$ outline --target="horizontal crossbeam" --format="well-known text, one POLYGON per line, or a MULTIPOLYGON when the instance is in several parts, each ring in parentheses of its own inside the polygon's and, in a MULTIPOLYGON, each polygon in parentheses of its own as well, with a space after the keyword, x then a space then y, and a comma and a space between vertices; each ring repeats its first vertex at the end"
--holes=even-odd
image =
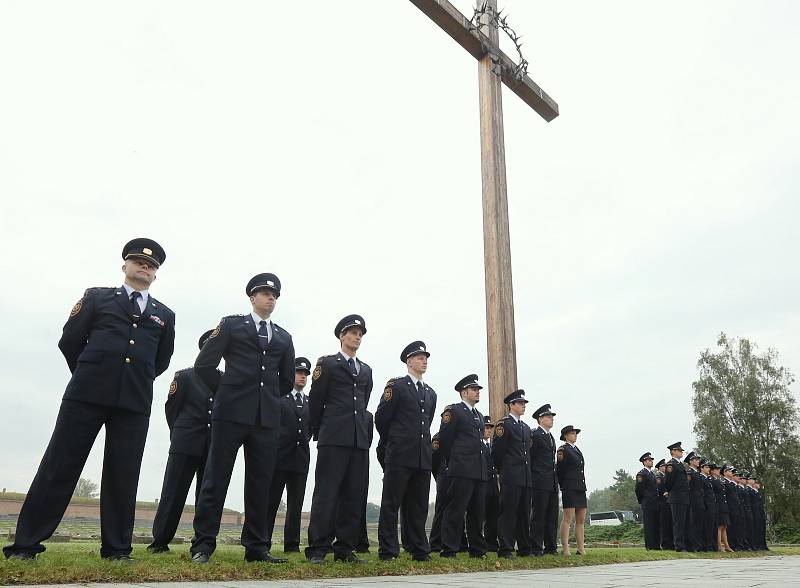
POLYGON ((476 29, 464 15, 447 0, 409 0, 474 57, 479 60, 489 54, 496 56, 502 69, 502 82, 543 118, 549 122, 559 115, 558 104, 527 75, 519 79, 515 73, 516 63, 484 34, 476 29))

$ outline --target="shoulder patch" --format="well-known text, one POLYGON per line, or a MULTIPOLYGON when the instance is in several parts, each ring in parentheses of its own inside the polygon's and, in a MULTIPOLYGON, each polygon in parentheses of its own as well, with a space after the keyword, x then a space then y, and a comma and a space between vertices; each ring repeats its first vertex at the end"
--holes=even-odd
POLYGON ((444 411, 441 416, 442 422, 446 424, 450 422, 452 418, 452 409, 449 405, 444 411))
POLYGON ((495 430, 495 436, 499 438, 504 436, 505 432, 505 430, 504 426, 501 422, 496 425, 495 430))
POLYGON ((643 482, 644 477, 640 474, 637 474, 636 479, 637 482, 639 483, 643 482))
POLYGON ((169 395, 173 395, 176 393, 177 389, 177 374, 176 372, 176 376, 172 381, 169 388, 169 395))
POLYGON ((673 471, 673 467, 672 464, 668 464, 666 468, 666 471, 670 473, 673 471))
POLYGON ((434 438, 431 443, 433 452, 434 451, 438 451, 438 450, 440 446, 440 442, 438 438, 434 438))
POLYGON ((227 317, 223 317, 220 322, 215 328, 209 336, 209 339, 214 338, 219 335, 222 326, 224 322, 227 317))
POLYGON ((564 454, 565 452, 563 447, 562 447, 558 449, 557 454, 557 460, 560 462, 564 460, 564 454))
POLYGON ((321 377, 322 373, 322 367, 321 362, 318 362, 312 374, 312 382, 317 380, 321 377))
POLYGON ((81 310, 83 301, 82 297, 72 308, 70 314, 70 318, 71 318, 77 315, 81 310))
POLYGON ((393 396, 393 389, 391 385, 387 384, 387 385, 384 390, 383 395, 383 400, 386 402, 392 401, 391 400, 393 396))

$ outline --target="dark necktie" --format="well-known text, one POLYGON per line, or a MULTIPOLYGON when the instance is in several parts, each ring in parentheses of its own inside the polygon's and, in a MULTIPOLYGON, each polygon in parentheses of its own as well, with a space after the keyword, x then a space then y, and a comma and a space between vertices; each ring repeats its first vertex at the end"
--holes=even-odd
POLYGON ((353 357, 348 359, 348 364, 350 367, 352 375, 355 377, 358 375, 356 369, 355 361, 353 357))
POLYGON ((476 421, 479 420, 480 420, 478 414, 477 410, 473 407, 472 410, 473 417, 476 421))
POLYGON ((421 381, 418 381, 416 385, 417 389, 417 394, 419 403, 422 404, 424 403, 424 389, 423 385, 421 381))
POLYGON ((141 311, 138 300, 142 296, 141 292, 137 291, 132 291, 130 298, 130 311, 132 315, 138 317, 141 313, 141 311))
POLYGON ((296 404, 298 408, 302 408, 303 402, 302 393, 298 392, 296 394, 296 404))
POLYGON ((261 320, 259 324, 260 325, 258 331, 259 343, 261 350, 266 350, 268 346, 269 341, 266 321, 261 320))

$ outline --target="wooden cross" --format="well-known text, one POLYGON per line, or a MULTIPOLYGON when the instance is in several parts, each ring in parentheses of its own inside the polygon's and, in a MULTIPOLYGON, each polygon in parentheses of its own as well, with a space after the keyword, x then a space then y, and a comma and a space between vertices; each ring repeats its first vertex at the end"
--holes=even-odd
POLYGON ((447 0, 409 0, 479 61, 479 88, 485 276, 488 370, 489 407, 493 423, 507 414, 503 400, 505 396, 517 389, 517 371, 506 176, 501 87, 503 83, 548 122, 559 116, 558 105, 527 74, 521 75, 515 63, 499 48, 499 30, 497 20, 490 16, 497 13, 497 0, 478 0, 484 8, 479 28, 475 26, 447 0))

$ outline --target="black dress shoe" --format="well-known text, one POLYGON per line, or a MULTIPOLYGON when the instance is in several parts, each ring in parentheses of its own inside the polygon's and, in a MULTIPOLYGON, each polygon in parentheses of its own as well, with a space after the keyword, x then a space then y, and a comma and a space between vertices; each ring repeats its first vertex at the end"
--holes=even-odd
POLYGON ((250 562, 262 562, 274 564, 280 564, 287 563, 289 559, 272 556, 269 552, 266 551, 262 552, 246 552, 244 557, 245 561, 250 562))
POLYGON ((198 564, 205 564, 209 563, 210 557, 209 553, 201 552, 197 552, 192 555, 192 562, 198 564))
POLYGON ((422 555, 418 555, 412 556, 412 561, 423 562, 432 561, 432 557, 428 554, 424 554, 422 555))
POLYGON ((164 553, 170 551, 169 547, 165 545, 159 545, 154 543, 147 547, 147 551, 153 554, 164 553))
POLYGON ((325 557, 323 556, 311 556, 307 558, 307 561, 312 564, 324 564, 325 562, 325 557))
POLYGON ((357 557, 353 552, 343 557, 334 557, 334 561, 341 562, 361 564, 367 563, 367 560, 361 559, 357 557))
POLYGON ((33 560, 36 558, 36 554, 27 552, 17 552, 15 553, 10 553, 6 555, 6 559, 15 560, 33 560))
POLYGON ((101 556, 102 558, 107 560, 112 561, 127 563, 133 563, 134 561, 132 557, 128 554, 114 554, 106 556, 101 556))

